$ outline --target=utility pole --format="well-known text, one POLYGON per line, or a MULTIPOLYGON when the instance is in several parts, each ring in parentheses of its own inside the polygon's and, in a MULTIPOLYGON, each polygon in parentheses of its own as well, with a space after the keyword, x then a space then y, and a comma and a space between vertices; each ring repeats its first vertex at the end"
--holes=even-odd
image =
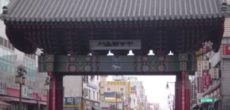
POLYGON ((117 101, 117 92, 115 92, 116 98, 116 108, 115 106, 116 110, 118 110, 117 101))
POLYGON ((23 109, 22 108, 22 85, 23 84, 19 83, 19 110, 23 109))
POLYGON ((124 93, 122 93, 122 98, 121 96, 122 102, 122 110, 124 110, 124 93))
POLYGON ((21 65, 17 67, 17 74, 15 80, 15 82, 19 84, 19 110, 22 110, 22 85, 25 85, 25 76, 27 73, 27 72, 24 66, 21 65))

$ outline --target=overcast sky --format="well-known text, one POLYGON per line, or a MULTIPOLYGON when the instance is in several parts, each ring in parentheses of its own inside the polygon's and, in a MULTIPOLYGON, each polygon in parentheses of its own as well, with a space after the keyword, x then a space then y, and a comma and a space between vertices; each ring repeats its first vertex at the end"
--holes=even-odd
POLYGON ((171 110, 169 109, 168 100, 168 95, 171 94, 173 95, 174 93, 174 88, 175 76, 138 76, 138 80, 142 81, 145 88, 145 92, 148 98, 148 100, 149 102, 158 103, 160 104, 161 110, 171 110), (171 82, 173 83, 169 83, 169 89, 166 89, 166 86, 167 82, 171 82))

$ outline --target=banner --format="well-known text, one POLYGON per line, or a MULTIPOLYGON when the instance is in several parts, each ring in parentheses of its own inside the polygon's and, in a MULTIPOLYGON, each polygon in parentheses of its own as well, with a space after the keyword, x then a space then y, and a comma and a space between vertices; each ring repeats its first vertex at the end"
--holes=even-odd
POLYGON ((203 86, 202 77, 197 77, 198 90, 198 93, 202 93, 203 91, 203 86))
POLYGON ((202 79, 203 85, 203 86, 205 90, 208 89, 212 82, 210 74, 209 75, 208 71, 203 71, 202 79))

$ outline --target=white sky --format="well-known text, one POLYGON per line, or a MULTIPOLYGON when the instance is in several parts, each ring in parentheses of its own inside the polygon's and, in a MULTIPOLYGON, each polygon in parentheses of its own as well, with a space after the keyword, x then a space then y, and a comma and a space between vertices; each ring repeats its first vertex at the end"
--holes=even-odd
POLYGON ((171 110, 169 109, 168 100, 168 96, 169 94, 174 95, 174 88, 175 76, 138 76, 138 80, 143 82, 144 88, 145 88, 145 92, 148 98, 148 101, 151 102, 155 103, 159 103, 160 105, 161 110, 171 110), (167 82, 169 82, 169 89, 166 89, 167 82))
MULTIPOLYGON (((169 94, 174 95, 174 88, 175 76, 159 76, 153 75, 155 76, 134 76, 139 78, 138 79, 138 80, 143 82, 144 88, 145 88, 145 92, 148 98, 148 101, 152 103, 159 103, 160 105, 161 110, 171 110, 169 109, 168 100, 168 96, 169 94), (169 89, 166 89, 167 82, 169 82, 169 89)), ((132 75, 131 77, 133 77, 132 75)))

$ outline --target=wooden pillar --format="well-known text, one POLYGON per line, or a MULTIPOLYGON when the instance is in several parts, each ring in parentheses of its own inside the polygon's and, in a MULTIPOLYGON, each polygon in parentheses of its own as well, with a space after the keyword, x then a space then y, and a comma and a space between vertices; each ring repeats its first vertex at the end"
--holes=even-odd
POLYGON ((181 73, 177 75, 176 80, 176 88, 175 92, 176 90, 175 96, 176 94, 176 100, 175 98, 176 104, 175 109, 178 110, 190 110, 190 82, 188 76, 189 75, 185 72, 181 72, 181 73))
POLYGON ((49 106, 48 106, 49 108, 47 109, 52 110, 63 110, 63 90, 64 92, 63 87, 63 76, 59 74, 53 74, 53 72, 50 76, 50 84, 49 99, 49 106))

